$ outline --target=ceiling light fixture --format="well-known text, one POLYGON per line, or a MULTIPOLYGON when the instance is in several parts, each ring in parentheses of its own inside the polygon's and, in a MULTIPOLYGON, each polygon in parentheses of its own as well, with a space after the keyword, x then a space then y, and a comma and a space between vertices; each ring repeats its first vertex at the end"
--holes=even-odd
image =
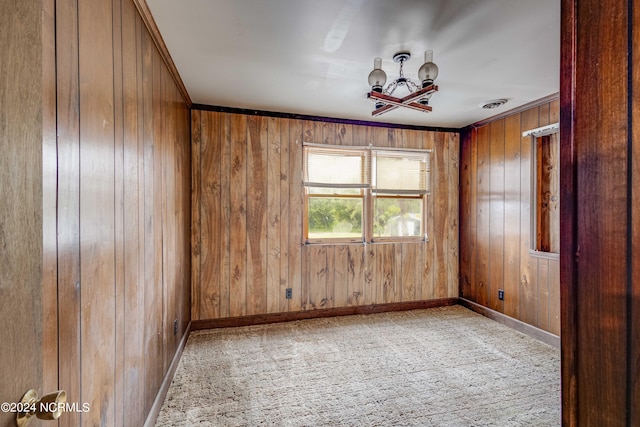
POLYGON ((385 85, 387 78, 386 74, 381 68, 382 58, 378 57, 374 59, 374 68, 368 76, 368 81, 372 91, 367 94, 368 98, 374 100, 375 106, 372 116, 377 116, 400 107, 405 107, 425 112, 431 112, 432 108, 428 105, 430 98, 434 92, 438 91, 438 86, 434 85, 434 81, 438 75, 438 67, 433 62, 433 51, 429 50, 425 52, 424 63, 417 72, 421 83, 419 84, 404 76, 403 67, 405 61, 409 60, 411 56, 410 52, 404 51, 396 53, 393 57, 394 61, 400 64, 399 77, 391 82, 385 89, 385 85), (408 90, 409 94, 401 98, 392 95, 399 86, 403 86, 408 90))

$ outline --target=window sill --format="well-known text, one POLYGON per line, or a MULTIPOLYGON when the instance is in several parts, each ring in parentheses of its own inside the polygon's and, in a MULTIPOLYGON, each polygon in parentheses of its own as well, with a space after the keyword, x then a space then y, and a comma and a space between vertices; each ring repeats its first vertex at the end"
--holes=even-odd
POLYGON ((529 251, 529 255, 534 258, 546 259, 555 260, 559 260, 559 254, 555 253, 546 252, 530 249, 529 251))
POLYGON ((369 242, 349 240, 331 239, 315 239, 304 242, 302 246, 337 245, 374 245, 397 244, 415 244, 428 243, 429 239, 419 238, 406 238, 402 239, 384 238, 379 238, 369 242))

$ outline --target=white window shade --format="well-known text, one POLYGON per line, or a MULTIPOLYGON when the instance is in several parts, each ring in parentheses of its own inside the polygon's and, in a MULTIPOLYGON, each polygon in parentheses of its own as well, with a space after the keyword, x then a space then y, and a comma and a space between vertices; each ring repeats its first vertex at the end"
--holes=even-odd
POLYGON ((361 149, 343 149, 321 148, 313 146, 304 146, 304 185, 308 187, 356 188, 368 188, 368 164, 366 151, 361 149))
POLYGON ((380 194, 430 194, 430 152, 424 152, 417 153, 411 152, 398 152, 374 151, 372 158, 372 168, 375 172, 373 178, 373 192, 380 194))

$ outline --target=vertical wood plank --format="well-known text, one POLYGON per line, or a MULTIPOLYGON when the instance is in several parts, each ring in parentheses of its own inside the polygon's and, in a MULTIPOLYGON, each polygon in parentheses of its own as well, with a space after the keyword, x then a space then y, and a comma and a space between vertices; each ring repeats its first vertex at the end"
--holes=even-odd
MULTIPOLYGON (((55 239, 53 253, 43 239, 55 238, 55 229, 48 229, 55 217, 55 205, 51 206, 50 194, 43 193, 55 181, 55 119, 47 109, 53 101, 48 93, 52 88, 51 74, 50 53, 42 49, 52 47, 54 37, 51 19, 51 4, 45 5, 41 2, 4 1, 0 5, 0 48, 3 54, 0 63, 0 179, 0 297, 2 301, 0 339, 2 346, 0 350, 0 398, 2 402, 19 402, 23 393, 32 388, 38 389, 55 380, 55 372, 44 371, 55 362, 54 338, 57 331, 56 318, 49 324, 43 322, 44 315, 48 318, 55 307, 55 291, 51 268, 55 257, 55 239), (53 148, 53 158, 44 157, 49 148, 53 148), (53 182, 46 182, 51 177, 53 182)), ((0 426, 16 426, 16 414, 3 406, 0 416, 0 426)))
POLYGON ((446 260, 448 281, 447 286, 447 297, 456 297, 460 294, 458 285, 459 281, 459 211, 459 172, 460 138, 459 134, 448 133, 445 137, 449 153, 448 181, 447 186, 449 195, 447 204, 448 212, 447 247, 448 251, 446 260))
POLYGON ((154 169, 153 86, 153 78, 152 55, 153 43, 147 32, 143 32, 142 45, 143 63, 142 61, 143 77, 142 83, 143 89, 143 134, 144 156, 143 162, 144 176, 144 219, 145 237, 144 260, 145 282, 145 354, 151 355, 145 360, 145 413, 150 409, 154 399, 153 391, 158 384, 154 379, 157 374, 156 365, 158 346, 158 336, 155 323, 152 321, 157 300, 156 283, 156 274, 154 263, 156 249, 154 203, 154 169))
POLYGON ((364 262, 364 305, 373 304, 377 301, 376 286, 376 246, 372 244, 365 245, 364 262))
MULTIPOLYGON (((67 392, 68 401, 81 401, 81 358, 80 254, 80 205, 79 192, 80 156, 79 101, 77 0, 56 1, 57 89, 57 173, 58 177, 57 206, 58 305, 65 310, 58 310, 59 341, 67 344, 59 348, 59 386, 67 392)), ((81 425, 81 413, 69 413, 59 421, 61 426, 81 425)))
POLYGON ((441 132, 437 132, 435 136, 434 163, 433 168, 435 196, 433 211, 434 211, 434 234, 432 244, 434 248, 434 258, 433 262, 434 276, 434 298, 442 298, 447 296, 448 292, 448 274, 446 261, 448 252, 447 232, 449 221, 447 208, 449 199, 448 179, 449 169, 449 148, 445 141, 445 135, 441 132))
POLYGON ((247 188, 250 192, 246 197, 247 211, 246 219, 247 237, 247 314, 257 314, 266 312, 266 257, 267 243, 265 239, 267 232, 267 220, 265 207, 267 203, 267 167, 266 163, 267 145, 266 118, 258 116, 248 116, 247 121, 247 188))
POLYGON ((554 259, 556 260, 549 260, 549 327, 548 331, 556 335, 560 336, 560 260, 554 259))
POLYGON ((530 312, 531 319, 529 324, 538 327, 539 323, 540 305, 539 295, 540 269, 540 263, 543 259, 535 257, 531 257, 529 262, 531 286, 532 291, 530 295, 527 295, 527 304, 531 305, 530 312))
POLYGON ((220 246, 222 254, 219 268, 220 292, 220 317, 226 317, 231 316, 230 312, 231 308, 231 245, 232 238, 231 225, 231 219, 232 215, 231 206, 232 144, 231 140, 232 130, 232 114, 225 113, 221 115, 221 129, 220 138, 221 152, 221 197, 220 201, 221 211, 221 220, 223 229, 220 238, 220 246))
POLYGON ((365 245, 348 245, 348 305, 351 306, 363 304, 364 299, 363 295, 364 291, 364 286, 365 258, 364 260, 365 249, 365 245))
POLYGON ((152 52, 151 56, 152 82, 152 123, 154 139, 153 144, 153 174, 154 190, 152 196, 153 200, 154 232, 155 241, 153 259, 153 268, 155 272, 155 292, 151 317, 147 319, 152 324, 153 332, 156 336, 154 354, 151 358, 155 375, 151 380, 153 384, 152 390, 157 390, 161 383, 164 372, 166 327, 164 314, 165 296, 164 253, 163 238, 165 215, 165 182, 163 178, 164 172, 164 155, 166 142, 165 135, 165 117, 163 109, 164 95, 162 80, 163 63, 152 41, 148 44, 152 52))
POLYGON ((389 128, 388 131, 389 146, 391 147, 402 148, 403 146, 403 136, 402 129, 393 128, 389 128))
POLYGON ((373 143, 372 134, 371 130, 369 127, 361 125, 352 125, 353 141, 353 146, 366 146, 373 143))
POLYGON ((182 271, 180 275, 183 281, 181 288, 181 322, 179 326, 179 337, 182 338, 186 332, 192 318, 191 311, 190 266, 190 255, 191 251, 190 246, 190 207, 191 201, 189 196, 191 189, 190 185, 191 181, 190 175, 192 170, 190 153, 190 120, 191 110, 182 97, 180 90, 176 86, 175 91, 176 97, 179 108, 179 132, 178 141, 181 151, 181 161, 182 191, 180 195, 181 201, 181 206, 179 224, 182 224, 182 254, 181 259, 182 271))
POLYGON ((353 145, 353 131, 352 129, 353 125, 349 124, 341 123, 336 125, 335 144, 349 146, 353 145))
POLYGON ((505 158, 504 119, 494 121, 490 125, 490 178, 489 187, 490 191, 489 214, 489 282, 487 286, 489 307, 500 312, 504 311, 503 301, 498 300, 498 289, 502 289, 504 284, 504 220, 505 158))
POLYGON ((80 265, 82 293, 81 363, 82 401, 90 403, 91 411, 83 414, 82 423, 86 425, 115 424, 114 380, 113 375, 115 368, 115 336, 113 328, 115 320, 115 306, 114 289, 116 277, 114 269, 115 257, 114 236, 115 228, 114 205, 115 201, 114 182, 114 140, 113 32, 112 1, 99 2, 78 2, 79 58, 93 58, 93 61, 79 61, 79 95, 80 117, 87 117, 92 119, 80 121, 80 133, 82 140, 80 147, 80 222, 82 229, 90 232, 80 233, 80 265))
POLYGON ((406 149, 422 149, 422 140, 420 131, 407 129, 402 129, 402 140, 403 144, 402 147, 406 149))
POLYGON ((393 268, 394 284, 394 302, 399 302, 403 301, 403 290, 404 286, 403 281, 402 254, 402 249, 403 245, 400 243, 394 243, 394 264, 393 268))
POLYGON ((177 335, 173 333, 173 323, 177 321, 176 310, 177 297, 176 292, 177 284, 176 269, 178 264, 176 234, 176 169, 175 142, 176 138, 175 127, 175 104, 171 102, 172 93, 171 88, 173 81, 167 69, 162 62, 162 110, 165 116, 164 125, 164 147, 162 160, 164 197, 163 202, 163 239, 162 243, 163 249, 163 284, 164 288, 163 297, 163 329, 164 339, 163 374, 167 372, 177 346, 177 335))
POLYGON ((115 342, 114 399, 114 422, 119 424, 124 422, 124 407, 125 381, 124 374, 125 354, 124 350, 125 336, 125 259, 124 254, 127 237, 124 233, 124 200, 125 196, 124 179, 124 117, 123 106, 124 102, 123 87, 123 49, 121 0, 114 0, 112 4, 112 17, 113 73, 114 165, 114 250, 115 262, 114 266, 115 284, 113 291, 115 295, 115 315, 114 334, 115 342))
POLYGON ((416 295, 416 282, 421 277, 419 268, 420 264, 418 255, 419 253, 419 248, 423 245, 420 243, 405 243, 397 245, 401 247, 401 256, 400 265, 401 269, 402 297, 402 301, 413 301, 417 300, 416 295))
POLYGON ((435 245, 436 236, 435 229, 435 210, 437 209, 438 199, 442 196, 437 187, 437 182, 434 171, 437 166, 437 149, 435 141, 436 132, 421 132, 418 138, 418 143, 421 148, 427 150, 431 150, 431 164, 432 162, 431 183, 432 191, 427 200, 427 209, 426 228, 428 241, 423 246, 423 257, 420 292, 416 291, 417 296, 424 300, 435 298, 435 284, 434 265, 437 260, 435 245))
POLYGON ((459 195, 460 211, 459 258, 460 277, 459 278, 459 291, 461 297, 471 298, 470 270, 470 258, 472 255, 470 249, 470 208, 471 204, 470 197, 471 176, 470 172, 471 162, 471 138, 472 130, 463 131, 461 138, 460 163, 460 188, 459 195))
POLYGON ((281 226, 280 231, 280 266, 279 289, 279 312, 286 312, 291 310, 290 301, 282 296, 285 295, 286 289, 291 287, 289 280, 289 265, 290 243, 289 226, 291 222, 290 211, 290 146, 291 142, 290 129, 290 120, 286 119, 279 120, 280 128, 280 171, 278 172, 280 185, 280 222, 281 226))
POLYGON ((394 271, 396 266, 395 257, 395 244, 377 244, 376 247, 376 291, 376 303, 389 303, 396 302, 396 293, 397 291, 394 271))
POLYGON ((336 123, 328 122, 315 122, 319 125, 317 128, 320 132, 320 136, 322 143, 327 144, 332 144, 330 145, 338 144, 338 141, 336 141, 337 131, 336 132, 337 127, 336 123))
POLYGON ((487 125, 478 129, 477 136, 477 204, 476 223, 477 229, 476 250, 478 254, 476 264, 476 302, 484 306, 488 306, 489 300, 489 285, 490 261, 489 256, 490 222, 491 197, 490 188, 490 127, 487 125))
POLYGON ((303 204, 302 171, 302 144, 304 136, 303 126, 301 120, 291 120, 289 129, 290 133, 289 138, 289 175, 290 179, 289 184, 290 193, 289 218, 289 285, 292 289, 292 298, 289 303, 290 311, 296 311, 308 309, 308 294, 306 285, 303 281, 302 276, 302 243, 303 239, 302 230, 302 208, 303 204))
POLYGON ((266 253, 266 313, 280 312, 285 293, 281 291, 280 281, 281 275, 281 254, 282 250, 280 238, 281 234, 281 204, 280 200, 281 180, 281 151, 280 128, 280 120, 276 118, 265 118, 267 127, 267 195, 267 225, 266 242, 267 246, 266 253))
POLYGON ((549 102, 549 124, 559 123, 560 115, 560 99, 556 99, 549 102))
MULTIPOLYGON (((530 324, 535 324, 537 304, 535 302, 536 289, 537 283, 531 278, 531 272, 533 268, 533 264, 530 265, 530 260, 529 251, 531 247, 531 156, 532 143, 531 137, 521 137, 521 150, 520 167, 521 171, 520 200, 520 242, 521 248, 520 271, 520 300, 519 304, 520 320, 530 324)), ((521 113, 521 133, 535 128, 539 126, 538 115, 538 109, 530 109, 521 113)))
POLYGON ((333 282, 334 294, 333 293, 334 303, 334 307, 348 307, 349 289, 349 245, 336 245, 335 249, 334 270, 333 282))
POLYGON ((548 331, 556 335, 560 336, 560 280, 560 260, 549 260, 549 326, 548 331))
POLYGON ((477 302, 477 263, 478 259, 477 240, 477 221, 478 199, 478 182, 477 178, 478 174, 478 132, 474 129, 471 134, 471 155, 469 172, 470 178, 470 193, 469 197, 470 203, 468 211, 470 216, 469 227, 469 250, 470 252, 469 271, 470 295, 473 300, 477 302))
POLYGON ((551 124, 550 117, 550 104, 548 103, 544 103, 539 106, 538 116, 538 120, 539 120, 538 126, 545 126, 551 124))
POLYGON ((233 317, 247 315, 247 220, 246 216, 247 208, 247 170, 247 118, 243 115, 233 114, 231 118, 231 148, 230 203, 230 306, 229 315, 233 317))
POLYGON ((541 329, 548 331, 550 329, 549 318, 549 259, 539 259, 538 266, 538 299, 539 303, 538 312, 538 323, 536 326, 541 329))
POLYGON ((521 135, 520 114, 514 114, 505 118, 505 164, 504 168, 505 182, 504 192, 505 198, 504 227, 504 314, 518 319, 520 315, 519 311, 520 255, 521 248, 520 241, 520 197, 521 187, 520 151, 521 135))
POLYGON ((221 187, 221 173, 220 114, 216 112, 203 112, 201 116, 201 162, 202 168, 201 172, 200 209, 199 213, 201 234, 200 263, 199 311, 203 318, 219 318, 220 295, 219 268, 221 260, 220 242, 221 228, 220 195, 221 187))
POLYGON ((335 301, 336 269, 336 258, 339 245, 337 246, 328 246, 326 252, 327 255, 326 260, 326 288, 325 295, 322 306, 324 308, 333 308, 335 301))
POLYGON ((324 308, 327 303, 326 295, 328 270, 327 269, 327 250, 328 246, 322 245, 313 245, 305 248, 305 268, 309 291, 309 309, 316 309, 324 308))
POLYGON ((141 23, 132 2, 124 1, 122 5, 123 53, 123 75, 129 77, 124 79, 124 165, 124 189, 125 193, 124 206, 124 233, 128 241, 125 247, 125 337, 124 350, 125 364, 124 377, 126 384, 124 391, 124 399, 125 405, 124 418, 136 424, 144 423, 144 261, 144 177, 143 162, 144 154, 142 126, 142 110, 141 23))
POLYGON ((191 186, 192 191, 191 198, 191 270, 191 291, 192 304, 191 307, 193 319, 198 320, 202 319, 200 312, 200 305, 201 281, 200 277, 201 263, 200 255, 201 253, 201 240, 202 232, 200 227, 201 197, 201 188, 200 188, 202 168, 201 159, 201 118, 202 114, 200 110, 193 110, 191 117, 191 153, 192 157, 191 186))
POLYGON ((388 148, 393 141, 389 136, 389 129, 384 127, 374 127, 372 128, 368 128, 367 132, 370 134, 370 139, 372 142, 373 146, 378 147, 388 148))

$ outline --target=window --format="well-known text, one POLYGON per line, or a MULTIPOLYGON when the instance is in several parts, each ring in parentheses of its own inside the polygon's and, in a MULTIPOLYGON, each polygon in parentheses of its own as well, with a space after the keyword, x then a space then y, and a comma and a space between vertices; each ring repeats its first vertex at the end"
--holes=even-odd
POLYGON ((532 176, 531 249, 537 253, 559 254, 559 239, 560 235, 559 228, 559 191, 560 187, 559 180, 559 140, 558 125, 556 124, 525 132, 525 136, 532 136, 532 176))
POLYGON ((369 186, 368 166, 369 162, 366 150, 358 149, 341 150, 330 148, 306 146, 304 150, 304 173, 307 240, 339 239, 349 241, 362 241, 364 235, 363 218, 365 193, 369 186))
POLYGON ((351 148, 305 144, 304 151, 305 223, 306 241, 312 243, 347 241, 345 242, 416 240, 426 239, 425 226, 426 200, 430 190, 429 181, 430 172, 429 151, 393 150, 368 147, 355 147, 351 148))

